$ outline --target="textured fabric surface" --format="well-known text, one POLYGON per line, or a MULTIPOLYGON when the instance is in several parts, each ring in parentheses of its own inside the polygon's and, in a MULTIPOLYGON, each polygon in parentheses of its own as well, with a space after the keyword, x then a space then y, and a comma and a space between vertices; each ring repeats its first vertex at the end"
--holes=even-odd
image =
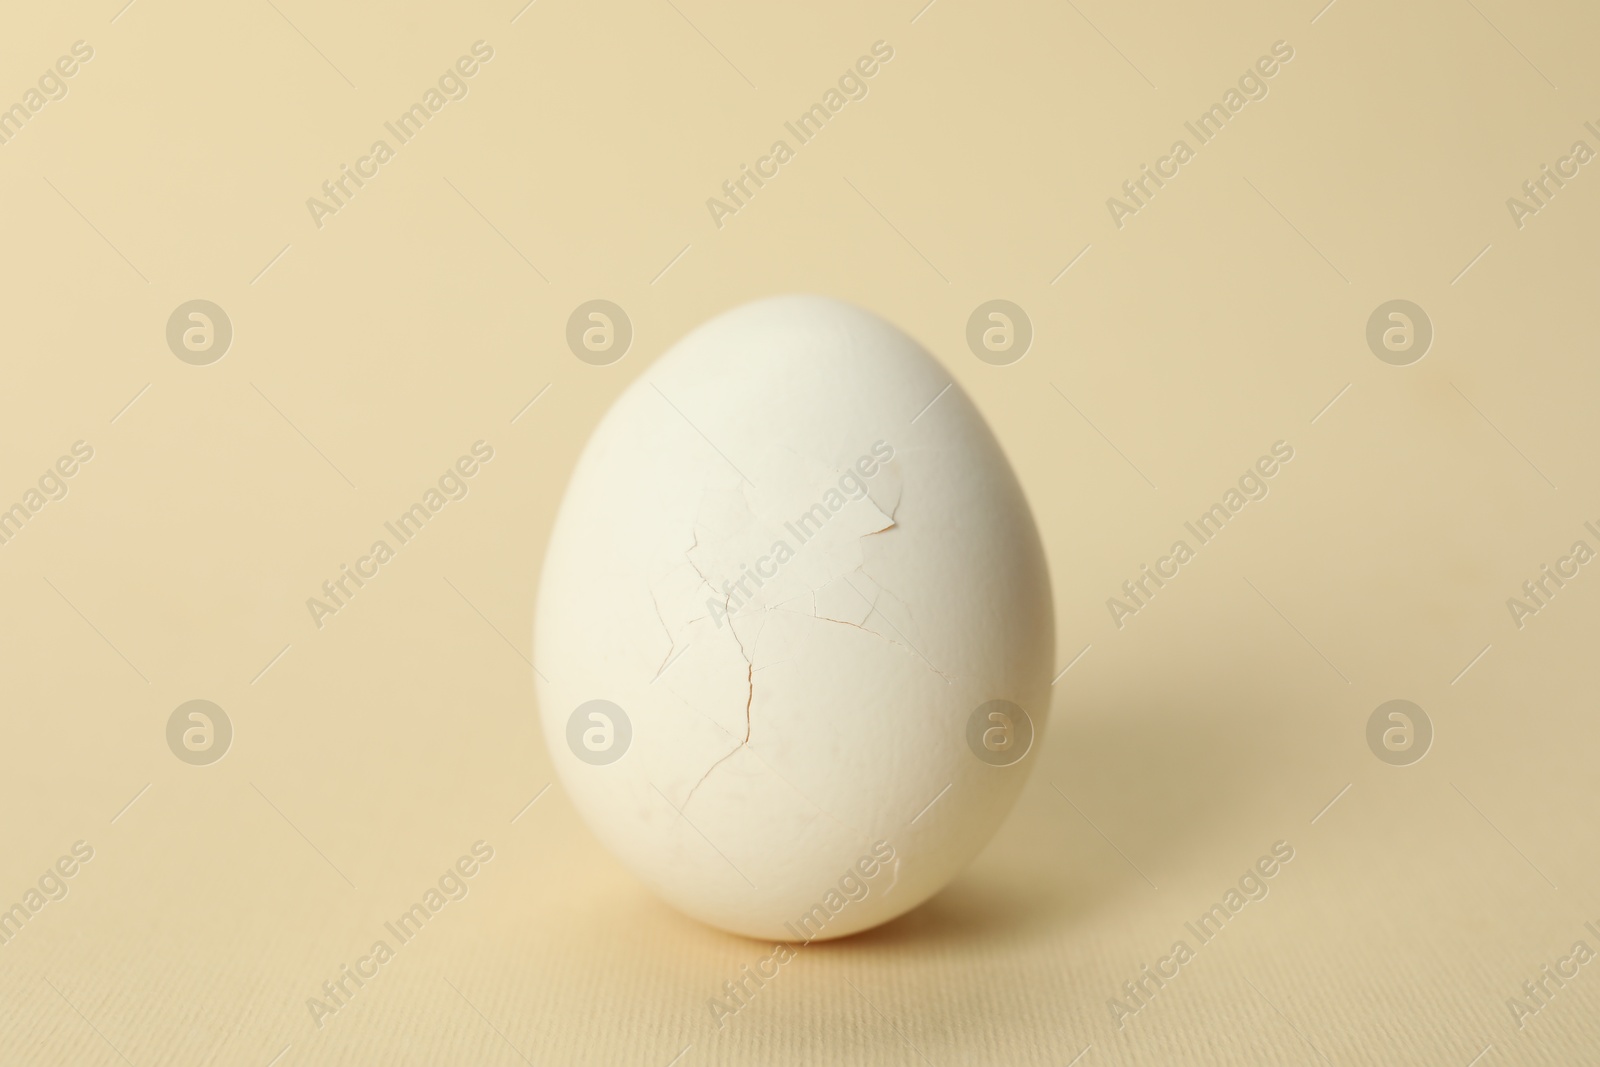
POLYGON ((0 909, 0 1043, 0 1065, 707 1064, 1422 1064, 1449 1067, 1600 1063, 1596 723, 1600 579, 1575 542, 1600 551, 1594 340, 1600 89, 1592 56, 1600 15, 1582 3, 1307 3, 736 5, 701 0, 363 5, 110 2, 7 6, 1 39, 0 187, 7 208, 0 271, 0 507, 21 506, 0 544, 0 909), (699 927, 653 899, 589 834, 553 776, 533 703, 530 625, 544 543, 577 451, 609 402, 683 332, 737 302, 787 290, 822 292, 872 308, 923 341, 992 422, 1033 504, 1052 567, 1061 676, 1027 790, 988 850, 931 903, 865 935, 804 947, 730 1016, 711 1004, 773 947, 699 927), (494 454, 359 586, 323 592, 479 441, 494 454), (568 317, 597 297, 625 308, 633 333, 625 359, 593 366, 568 349, 568 317), (968 317, 991 298, 1022 307, 1034 334, 1025 358, 999 366, 968 347, 968 317), (894 52, 803 144, 787 128, 881 40, 894 52), (222 708, 233 735, 183 738, 191 699, 222 708), (724 191, 782 138, 794 151, 762 186, 724 191), (217 360, 219 319, 174 315, 195 299, 223 309, 232 338, 217 360), (1269 478, 1245 479, 1277 441, 1294 450, 1269 478), (1221 502, 1227 525, 1203 539, 1188 527, 1221 502), (1412 701, 1409 724, 1374 713, 1389 700, 1412 701))

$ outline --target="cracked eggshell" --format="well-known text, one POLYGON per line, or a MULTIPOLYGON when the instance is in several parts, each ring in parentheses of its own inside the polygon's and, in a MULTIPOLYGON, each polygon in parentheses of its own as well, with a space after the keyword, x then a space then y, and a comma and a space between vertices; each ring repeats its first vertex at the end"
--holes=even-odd
POLYGON ((554 525, 541 578, 534 634, 538 697, 550 755, 576 808, 612 853, 667 902, 708 924, 751 937, 792 941, 849 934, 899 916, 937 892, 985 845, 1016 799, 1046 726, 1054 643, 1052 604, 1043 549, 1023 493, 995 438, 966 394, 916 342, 873 314, 828 298, 795 296, 759 300, 721 315, 684 337, 625 390, 599 424, 579 460, 554 525), (1020 706, 1032 724, 1021 758, 1002 767, 967 740, 978 708, 997 699, 1020 706))

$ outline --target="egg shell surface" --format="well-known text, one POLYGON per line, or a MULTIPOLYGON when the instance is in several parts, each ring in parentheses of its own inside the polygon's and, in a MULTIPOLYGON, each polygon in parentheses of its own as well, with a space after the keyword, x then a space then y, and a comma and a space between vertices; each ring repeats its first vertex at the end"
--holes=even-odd
POLYGON ((1026 499, 995 437, 959 384, 911 338, 872 313, 826 297, 785 295, 727 311, 685 336, 625 390, 597 426, 574 471, 553 528, 538 591, 533 652, 543 729, 558 775, 578 811, 612 854, 669 904, 710 925, 756 938, 787 941, 837 937, 884 923, 931 897, 982 849, 1011 807, 1035 758, 1046 727, 1055 644, 1047 562, 1026 499))

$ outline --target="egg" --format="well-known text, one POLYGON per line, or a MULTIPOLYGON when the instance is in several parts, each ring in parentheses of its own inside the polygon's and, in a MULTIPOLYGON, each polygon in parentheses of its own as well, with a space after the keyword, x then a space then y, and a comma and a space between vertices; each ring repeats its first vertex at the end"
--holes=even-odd
POLYGON ((874 314, 826 297, 784 295, 724 312, 684 337, 626 388, 595 429, 574 470, 551 532, 537 599, 533 653, 543 732, 558 775, 575 808, 609 851, 665 902, 708 925, 755 938, 789 942, 844 936, 892 920, 937 893, 985 846, 1013 804, 1044 738, 1054 657, 1053 610, 1045 556, 1025 496, 995 437, 960 385, 910 337, 874 314))

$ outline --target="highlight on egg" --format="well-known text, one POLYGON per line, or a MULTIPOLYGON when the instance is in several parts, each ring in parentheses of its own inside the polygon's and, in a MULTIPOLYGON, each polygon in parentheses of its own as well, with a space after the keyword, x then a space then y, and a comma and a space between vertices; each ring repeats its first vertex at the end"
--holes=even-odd
POLYGON ((552 531, 538 591, 534 641, 541 723, 557 771, 577 810, 608 849, 666 902, 709 925, 751 937, 790 942, 842 936, 886 922, 933 896, 983 848, 1012 806, 1034 761, 1047 723, 1055 630, 1047 564, 1027 500, 993 434, 960 386, 912 339, 874 314, 826 297, 788 296, 759 300, 719 315, 680 340, 621 395, 596 427, 575 468, 552 531))

